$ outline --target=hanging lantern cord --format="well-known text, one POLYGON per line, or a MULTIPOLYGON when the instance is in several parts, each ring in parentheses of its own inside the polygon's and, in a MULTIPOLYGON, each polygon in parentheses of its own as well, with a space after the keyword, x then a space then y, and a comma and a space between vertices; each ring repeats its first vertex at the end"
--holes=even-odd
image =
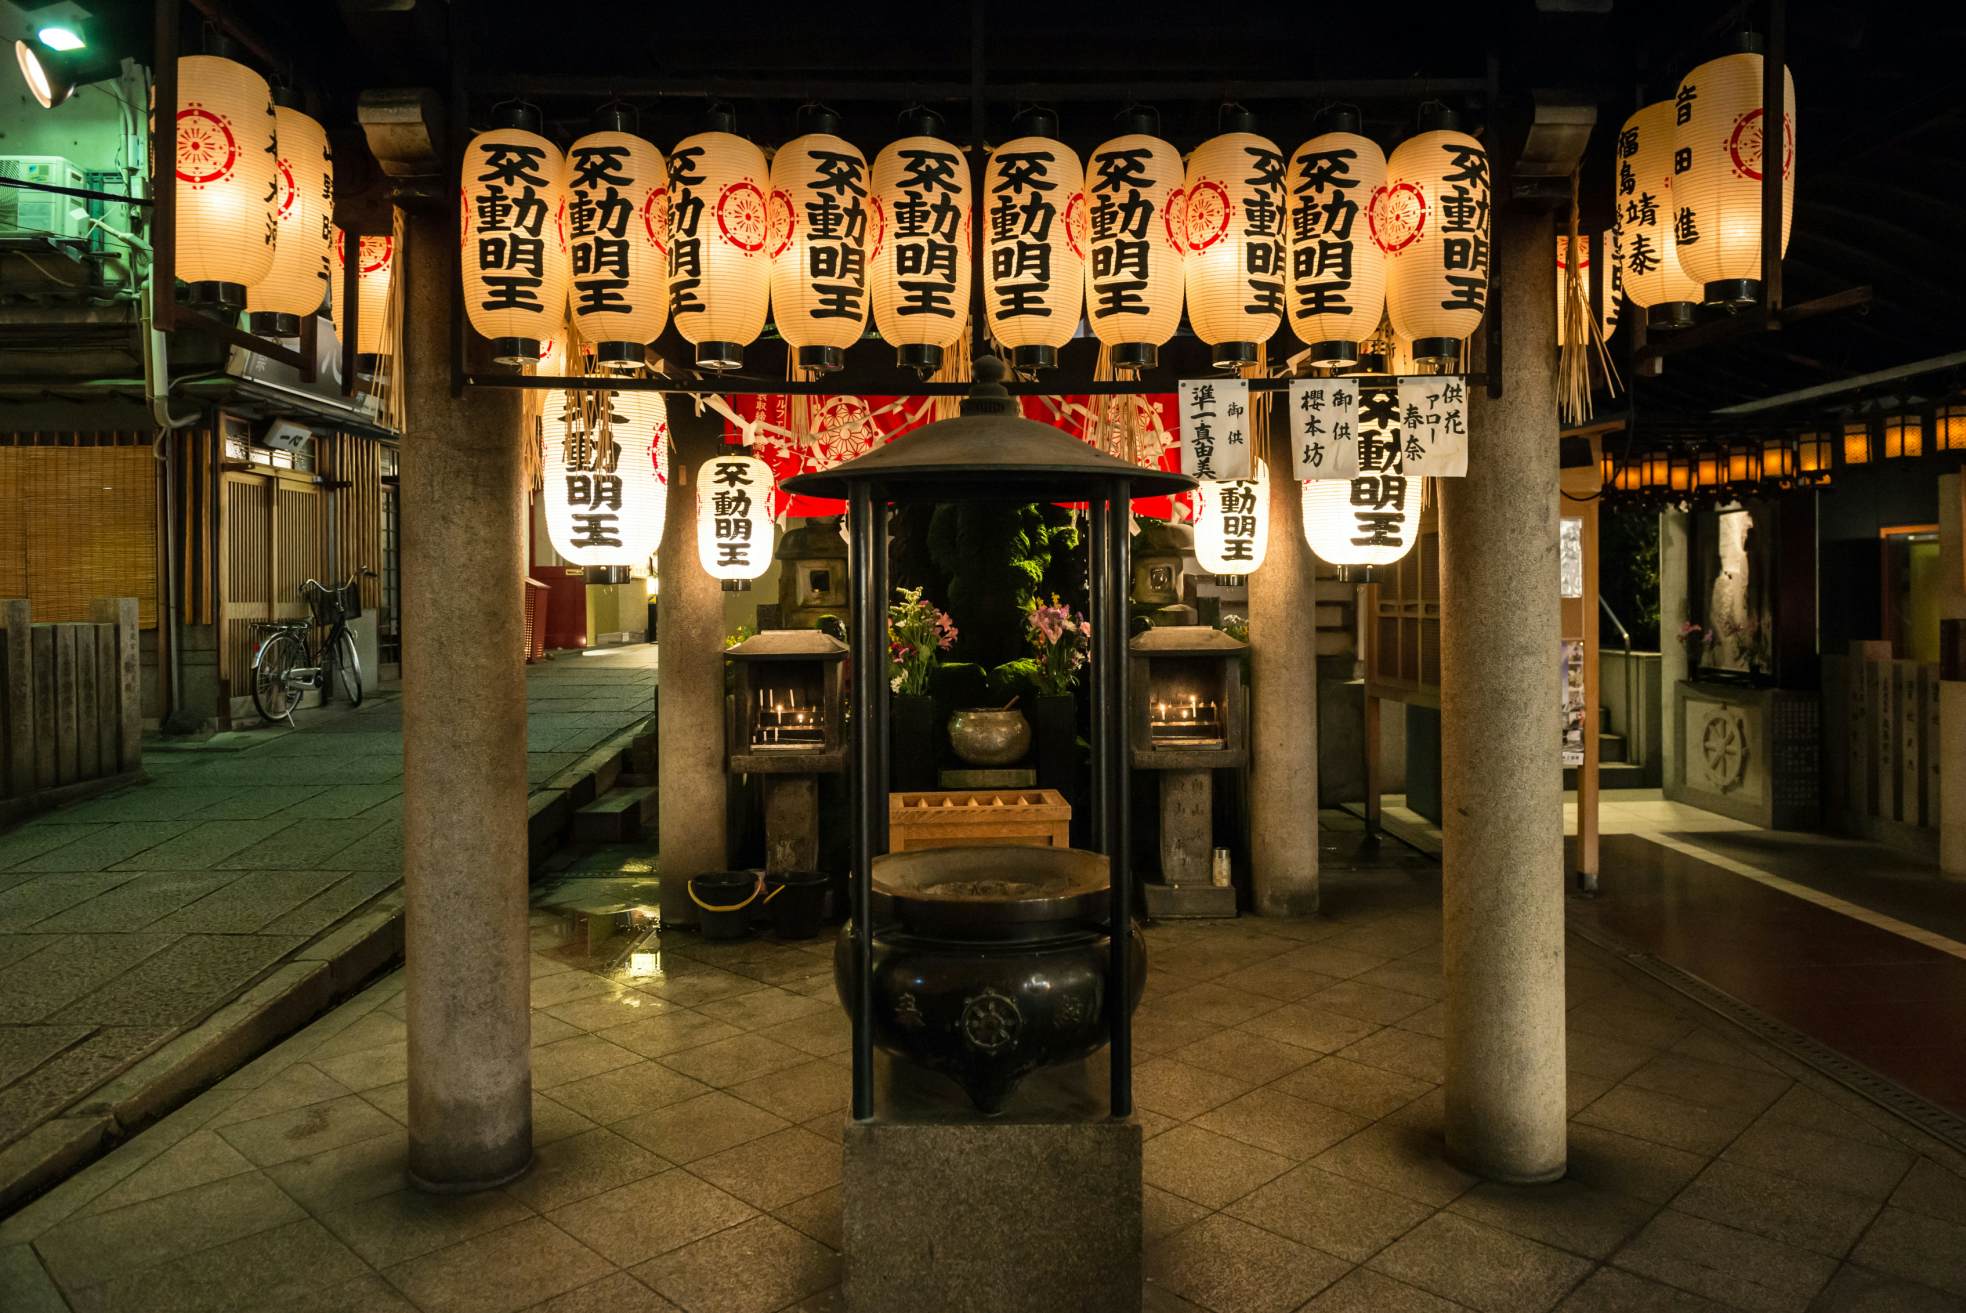
POLYGON ((1241 114, 1246 115, 1249 111, 1239 102, 1231 100, 1225 100, 1218 108, 1217 124, 1218 130, 1222 127, 1226 119, 1233 114, 1241 114))
POLYGON ((1135 115, 1151 115, 1154 124, 1153 135, 1157 136, 1161 135, 1161 115, 1157 107, 1136 101, 1130 101, 1113 116, 1117 122, 1135 115))
POLYGON ((618 107, 627 110, 633 117, 637 134, 640 132, 640 123, 639 108, 618 95, 614 95, 598 107, 599 111, 604 111, 618 107))

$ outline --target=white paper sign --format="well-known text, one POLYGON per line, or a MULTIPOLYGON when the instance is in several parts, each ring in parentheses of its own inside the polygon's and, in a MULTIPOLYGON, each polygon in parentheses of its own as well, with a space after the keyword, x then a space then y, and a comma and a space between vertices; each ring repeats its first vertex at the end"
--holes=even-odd
POLYGON ((1397 381, 1406 473, 1413 476, 1464 477, 1467 470, 1467 380, 1463 376, 1404 376, 1397 381))
POLYGON ((1293 379, 1288 392, 1293 455, 1294 477, 1299 480, 1351 478, 1357 474, 1358 387, 1355 380, 1341 378, 1293 379))
POLYGON ((1182 472, 1199 479, 1241 479, 1251 477, 1248 383, 1239 377, 1179 381, 1182 472))

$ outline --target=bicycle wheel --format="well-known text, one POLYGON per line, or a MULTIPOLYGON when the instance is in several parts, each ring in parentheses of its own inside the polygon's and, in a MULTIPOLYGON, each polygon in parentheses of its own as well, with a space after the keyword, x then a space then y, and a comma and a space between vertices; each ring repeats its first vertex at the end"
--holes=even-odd
POLYGON ((351 708, 359 707, 363 699, 363 689, 359 660, 352 633, 344 628, 338 636, 334 645, 334 661, 339 682, 351 708))
POLYGON ((252 694, 254 705, 264 719, 270 721, 289 720, 300 695, 287 681, 287 671, 304 661, 304 651, 298 638, 290 633, 277 633, 264 642, 254 660, 252 694))

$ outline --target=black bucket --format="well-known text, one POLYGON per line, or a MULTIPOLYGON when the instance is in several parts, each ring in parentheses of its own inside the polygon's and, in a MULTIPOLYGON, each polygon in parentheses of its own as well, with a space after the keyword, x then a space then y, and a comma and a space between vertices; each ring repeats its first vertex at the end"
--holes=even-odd
POLYGON ((820 930, 827 895, 832 882, 830 876, 815 872, 779 872, 767 874, 766 903, 776 935, 782 939, 808 939, 816 937, 820 930))
POLYGON ((717 871, 691 877, 688 882, 689 894, 698 911, 699 930, 705 940, 734 940, 749 937, 752 907, 760 895, 758 874, 751 871, 717 871))

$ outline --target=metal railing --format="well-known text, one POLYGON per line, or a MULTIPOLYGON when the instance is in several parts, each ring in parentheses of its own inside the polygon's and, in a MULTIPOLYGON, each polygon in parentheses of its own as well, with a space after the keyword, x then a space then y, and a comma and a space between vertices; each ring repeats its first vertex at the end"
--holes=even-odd
POLYGON ((1639 751, 1635 727, 1643 718, 1636 702, 1634 678, 1635 665, 1631 633, 1601 593, 1598 598, 1601 610, 1617 630, 1623 644, 1625 695, 1625 738, 1628 763, 1643 765, 1643 755, 1639 751))

